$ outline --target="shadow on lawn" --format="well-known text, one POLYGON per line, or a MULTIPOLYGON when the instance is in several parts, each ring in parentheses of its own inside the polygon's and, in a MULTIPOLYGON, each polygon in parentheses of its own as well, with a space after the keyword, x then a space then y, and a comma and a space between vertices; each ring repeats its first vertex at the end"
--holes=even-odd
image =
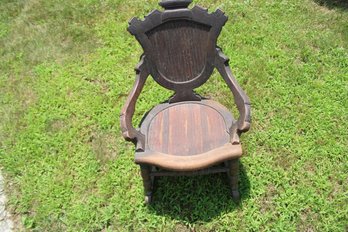
POLYGON ((324 6, 330 9, 332 9, 336 8, 344 10, 348 10, 348 1, 346 0, 313 0, 319 5, 324 6))
POLYGON ((239 206, 235 205, 232 200, 226 174, 215 174, 190 177, 160 177, 154 195, 154 201, 150 208, 153 213, 159 215, 165 215, 177 220, 188 223, 201 222, 207 222, 224 213, 227 213, 241 207, 244 199, 248 198, 250 193, 250 183, 244 167, 242 163, 240 163, 240 179, 239 181, 241 197, 241 202, 239 206))

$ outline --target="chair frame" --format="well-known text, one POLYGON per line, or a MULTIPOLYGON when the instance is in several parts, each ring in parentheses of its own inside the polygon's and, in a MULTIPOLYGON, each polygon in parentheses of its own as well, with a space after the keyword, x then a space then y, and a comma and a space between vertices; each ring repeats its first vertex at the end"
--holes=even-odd
MULTIPOLYGON (((217 38, 227 18, 222 11, 218 9, 214 13, 210 14, 203 7, 195 6, 191 9, 186 8, 191 1, 187 0, 176 1, 172 0, 167 0, 160 3, 165 9, 164 13, 156 10, 147 15, 143 21, 133 18, 129 23, 129 32, 136 37, 144 49, 144 53, 135 69, 136 73, 135 83, 121 112, 120 118, 121 122, 121 128, 123 136, 126 140, 134 142, 136 146, 136 152, 144 152, 146 149, 146 138, 140 129, 133 128, 132 120, 135 110, 137 100, 149 75, 150 75, 161 85, 171 90, 175 91, 175 95, 168 102, 173 103, 185 101, 202 101, 201 97, 194 93, 193 89, 205 83, 210 76, 215 67, 226 82, 233 95, 234 100, 239 112, 239 119, 232 124, 229 130, 231 144, 240 144, 240 135, 249 130, 251 121, 251 109, 250 102, 248 97, 239 85, 229 66, 229 59, 216 44, 217 38), (208 49, 207 62, 201 75, 197 78, 183 83, 169 80, 156 70, 154 58, 156 52, 150 45, 147 36, 148 32, 162 24, 174 20, 191 20, 195 22, 210 26, 212 34, 210 44, 214 46, 208 49)), ((186 176, 207 174, 224 172, 228 174, 233 200, 239 202, 240 196, 238 189, 239 158, 230 160, 226 160, 218 166, 214 165, 201 170, 187 171, 175 171, 161 170, 153 165, 144 164, 140 164, 141 174, 144 183, 145 203, 151 203, 152 197, 154 190, 155 177, 162 176, 186 176)))

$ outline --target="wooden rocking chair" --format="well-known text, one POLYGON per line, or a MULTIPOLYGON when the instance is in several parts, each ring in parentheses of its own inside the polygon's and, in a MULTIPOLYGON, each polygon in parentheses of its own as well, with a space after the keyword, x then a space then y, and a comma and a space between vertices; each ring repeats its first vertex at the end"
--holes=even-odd
POLYGON ((241 133, 249 130, 251 120, 249 99, 241 88, 232 74, 228 64, 229 60, 216 45, 218 37, 227 18, 220 9, 211 14, 205 9, 199 6, 195 6, 191 9, 187 8, 192 0, 164 0, 158 4, 166 9, 162 12, 155 9, 141 21, 134 17, 129 23, 128 31, 140 42, 144 52, 139 63, 136 67, 136 78, 134 86, 121 113, 121 127, 124 138, 136 143, 135 162, 140 165, 144 185, 145 197, 145 203, 151 203, 155 176, 191 175, 226 172, 230 182, 232 198, 235 202, 239 202, 240 198, 238 187, 239 159, 242 155, 242 148, 239 138, 241 133), (158 84, 176 93, 166 103, 160 104, 149 111, 143 119, 139 129, 135 129, 132 124, 132 119, 138 97, 149 74, 158 84), (232 92, 236 104, 240 114, 238 120, 234 119, 231 113, 222 105, 214 101, 205 99, 192 91, 206 82, 215 68, 216 68, 232 92))

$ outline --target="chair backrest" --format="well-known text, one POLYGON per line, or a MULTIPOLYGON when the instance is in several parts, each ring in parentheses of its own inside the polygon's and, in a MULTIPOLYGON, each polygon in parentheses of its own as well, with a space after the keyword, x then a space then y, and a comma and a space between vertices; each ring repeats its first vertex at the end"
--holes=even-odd
POLYGON ((227 18, 222 11, 218 9, 213 13, 209 14, 207 10, 199 6, 195 6, 191 9, 187 8, 192 0, 164 0, 159 4, 166 9, 162 12, 154 9, 143 21, 134 17, 129 23, 128 31, 135 36, 143 48, 147 67, 155 81, 167 89, 174 90, 178 95, 186 96, 196 88, 200 86, 208 80, 214 68, 214 62, 216 55, 216 42, 223 26, 227 20, 227 18))

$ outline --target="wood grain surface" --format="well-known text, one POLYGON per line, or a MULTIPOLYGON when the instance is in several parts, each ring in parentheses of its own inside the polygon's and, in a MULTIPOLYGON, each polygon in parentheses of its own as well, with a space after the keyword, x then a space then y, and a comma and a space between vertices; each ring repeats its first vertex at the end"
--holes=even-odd
POLYGON ((199 76, 199 74, 203 71, 206 64, 207 53, 207 49, 210 44, 209 41, 209 33, 210 27, 205 25, 185 20, 180 20, 176 21, 169 21, 152 30, 147 34, 154 50, 153 51, 153 59, 157 69, 165 78, 176 83, 184 82, 192 80, 199 76))
POLYGON ((148 143, 149 147, 152 151, 156 151, 168 154, 184 156, 203 153, 223 145, 229 141, 229 136, 224 119, 220 113, 214 109, 208 106, 200 104, 180 104, 167 108, 156 115, 151 122, 148 131, 148 143))

